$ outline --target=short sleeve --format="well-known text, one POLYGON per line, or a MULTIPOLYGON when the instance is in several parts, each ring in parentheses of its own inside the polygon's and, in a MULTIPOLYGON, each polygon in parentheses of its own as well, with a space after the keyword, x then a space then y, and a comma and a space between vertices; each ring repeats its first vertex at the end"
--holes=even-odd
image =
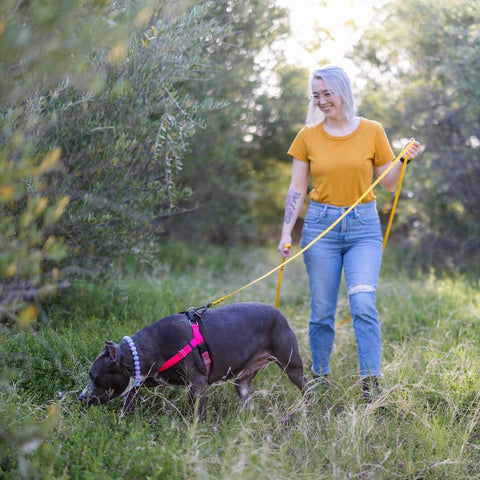
POLYGON ((374 149, 375 153, 374 162, 374 166, 377 167, 384 165, 393 160, 395 157, 389 141, 385 131, 381 125, 377 123, 377 127, 375 133, 375 144, 374 149))
POLYGON ((304 126, 299 132, 293 141, 287 153, 293 157, 298 159, 304 162, 309 162, 308 154, 308 150, 304 137, 305 130, 304 126))

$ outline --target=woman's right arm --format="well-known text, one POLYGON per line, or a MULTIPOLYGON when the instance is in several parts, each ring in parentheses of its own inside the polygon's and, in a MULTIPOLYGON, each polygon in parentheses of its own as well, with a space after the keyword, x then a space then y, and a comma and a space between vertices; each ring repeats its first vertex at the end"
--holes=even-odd
POLYGON ((292 241, 292 232, 301 210, 306 196, 310 168, 309 164, 293 157, 291 180, 287 195, 285 209, 284 219, 281 238, 278 249, 284 258, 290 256, 290 248, 292 241))

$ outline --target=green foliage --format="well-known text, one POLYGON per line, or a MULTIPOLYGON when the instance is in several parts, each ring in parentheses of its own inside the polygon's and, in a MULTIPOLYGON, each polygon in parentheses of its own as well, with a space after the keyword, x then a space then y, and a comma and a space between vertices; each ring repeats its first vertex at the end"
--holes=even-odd
POLYGON ((60 224, 60 234, 69 239, 75 263, 94 270, 132 252, 147 256, 153 242, 166 231, 163 225, 165 217, 180 213, 182 202, 191 194, 191 188, 180 184, 177 179, 189 147, 189 140, 195 129, 204 127, 202 113, 220 108, 225 102, 209 94, 196 102, 188 92, 188 83, 206 80, 216 72, 208 57, 208 48, 215 48, 215 40, 226 34, 227 30, 213 19, 207 18, 209 4, 205 3, 178 16, 160 11, 156 22, 144 34, 133 36, 120 57, 114 62, 99 52, 93 58, 91 67, 105 77, 104 89, 93 96, 90 92, 82 93, 67 85, 52 94, 44 108, 44 115, 55 115, 55 119, 45 138, 46 143, 54 138, 68 152, 63 156, 64 170, 50 178, 49 188, 70 192, 71 200, 70 208, 60 224))
POLYGON ((125 13, 122 8, 110 8, 108 2, 96 0, 60 0, 32 2, 28 1, 4 0, 0 8, 0 98, 13 106, 17 106, 27 99, 37 94, 40 89, 54 87, 68 75, 77 83, 88 84, 89 88, 93 88, 97 79, 90 74, 86 54, 95 42, 101 38, 105 41, 112 37, 113 29, 111 25, 120 20, 125 13))
MULTIPOLYGON (((180 179, 184 184, 191 185, 193 190, 190 205, 199 208, 184 217, 184 222, 169 222, 169 230, 178 238, 192 238, 217 243, 233 244, 258 241, 259 224, 254 215, 259 199, 268 196, 268 190, 262 181, 272 170, 270 152, 262 152, 262 136, 271 130, 272 119, 277 117, 280 103, 280 81, 272 65, 284 65, 284 59, 270 51, 271 44, 284 38, 287 32, 287 16, 285 10, 263 0, 233 1, 214 0, 209 14, 230 26, 230 35, 222 39, 221 48, 209 51, 211 60, 222 67, 220 74, 206 82, 188 85, 196 99, 204 98, 205 92, 211 91, 228 101, 228 106, 219 111, 206 115, 206 129, 198 129, 192 139, 192 154, 185 163, 180 179), (269 58, 270 62, 259 60, 263 57, 269 58)), ((288 97, 281 100, 285 104, 291 105, 295 102, 288 97)), ((283 153, 281 139, 277 151, 283 153)))
POLYGON ((210 95, 196 102, 185 90, 185 82, 203 80, 214 73, 206 51, 229 30, 207 17, 208 3, 184 13, 180 7, 155 10, 146 2, 124 5, 119 2, 111 8, 104 2, 87 3, 71 1, 27 8, 23 2, 3 3, 0 30, 1 52, 11 50, 13 54, 0 63, 4 69, 0 86, 3 96, 0 200, 3 212, 2 218, 0 278, 2 282, 1 313, 27 324, 35 319, 39 305, 20 310, 26 302, 35 301, 67 284, 65 278, 80 267, 96 271, 123 254, 138 253, 163 231, 161 224, 164 217, 178 212, 178 204, 190 195, 190 188, 176 183, 193 129, 205 126, 199 114, 225 105, 210 95), (60 263, 65 257, 68 246, 68 265, 60 263), (144 29, 156 17, 156 26, 144 29))
POLYGON ((68 202, 68 197, 50 199, 42 191, 44 173, 57 165, 60 154, 59 149, 47 152, 39 158, 31 157, 23 149, 22 143, 23 137, 17 132, 16 137, 0 151, 0 162, 3 167, 0 177, 0 208, 2 212, 0 219, 0 249, 2 253, 0 262, 1 299, 0 314, 9 316, 18 311, 19 317, 13 316, 24 325, 30 323, 37 314, 34 306, 24 307, 25 303, 44 295, 50 295, 56 291, 58 284, 58 271, 47 266, 53 265, 64 257, 65 249, 62 240, 53 236, 53 226, 61 216, 68 202))
POLYGON ((0 264, 0 316, 13 318, 25 326, 34 321, 39 311, 39 300, 46 295, 51 295, 67 283, 58 267, 67 252, 64 240, 58 231, 57 225, 71 199, 70 192, 62 188, 51 189, 51 179, 60 176, 63 156, 69 153, 70 145, 60 145, 56 138, 49 138, 47 134, 52 123, 56 122, 56 112, 45 112, 46 106, 56 94, 48 91, 59 84, 85 86, 92 92, 101 87, 103 78, 90 69, 88 55, 93 45, 101 38, 106 48, 116 52, 119 29, 112 27, 123 18, 136 15, 134 11, 119 4, 113 9, 105 2, 56 1, 52 2, 22 2, 6 0, 0 6, 0 118, 2 127, 0 133, 0 206, 1 212, 0 246, 2 253, 0 264))
POLYGON ((433 264, 451 267, 474 262, 479 249, 480 225, 476 207, 480 200, 477 185, 480 180, 480 97, 478 92, 480 47, 480 5, 474 0, 417 1, 391 2, 382 7, 382 13, 362 39, 357 49, 357 59, 369 81, 361 108, 365 114, 384 119, 392 138, 400 143, 402 138, 417 137, 426 150, 409 169, 410 196, 403 217, 404 230, 408 232, 410 247, 418 252, 417 261, 426 266, 433 264))
POLYGON ((291 173, 291 157, 286 153, 297 133, 304 124, 307 109, 309 89, 309 72, 281 63, 276 68, 278 84, 274 92, 266 91, 258 97, 259 110, 257 127, 251 129, 252 140, 250 149, 245 156, 249 158, 256 176, 255 193, 256 197, 252 211, 253 217, 261 227, 260 232, 261 238, 278 240, 285 207, 285 201, 288 184, 291 173))
MULTIPOLYGON (((206 397, 207 420, 198 424, 191 417, 187 390, 167 387, 144 391, 134 414, 124 414, 120 399, 101 407, 86 408, 75 399, 86 382, 88 367, 108 339, 117 341, 162 316, 216 298, 235 289, 268 271, 279 260, 274 250, 245 250, 203 247, 197 256, 183 245, 164 244, 165 271, 133 272, 101 282, 80 284, 64 298, 48 307, 49 322, 39 330, 6 329, 0 330, 0 368, 9 375, 3 376, 0 401, 0 477, 5 478, 118 478, 118 465, 122 465, 122 475, 131 478, 263 478, 286 479, 405 478, 442 479, 479 477, 479 465, 478 393, 480 389, 479 334, 479 279, 460 276, 440 279, 433 274, 410 277, 398 270, 387 254, 378 293, 378 308, 382 320, 384 343, 384 376, 381 397, 368 407, 361 402, 357 373, 357 352, 351 324, 338 325, 333 359, 332 389, 305 399, 274 364, 261 371, 254 382, 253 411, 247 416, 238 413, 240 404, 232 384, 210 386, 206 397)), ((300 260, 285 267, 280 306, 296 332, 308 377, 310 365, 308 343, 308 290, 305 269, 300 260)), ((277 278, 269 278, 231 300, 238 301, 253 299, 273 303, 277 278)), ((341 291, 339 319, 349 307, 341 291)))

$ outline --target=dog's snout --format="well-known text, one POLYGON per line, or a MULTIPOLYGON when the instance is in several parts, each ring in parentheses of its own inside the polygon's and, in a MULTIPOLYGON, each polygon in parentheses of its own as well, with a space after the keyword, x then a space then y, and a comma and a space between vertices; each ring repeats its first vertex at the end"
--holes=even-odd
POLYGON ((84 389, 80 394, 78 397, 78 400, 83 401, 81 402, 87 403, 88 400, 91 392, 91 390, 88 385, 87 387, 84 388, 84 389))
POLYGON ((93 388, 90 383, 80 394, 77 399, 82 402, 88 406, 97 405, 101 405, 105 403, 112 398, 112 392, 99 391, 93 388))
POLYGON ((100 398, 96 395, 94 393, 90 385, 88 385, 80 394, 77 399, 87 405, 97 405, 101 404, 100 398))

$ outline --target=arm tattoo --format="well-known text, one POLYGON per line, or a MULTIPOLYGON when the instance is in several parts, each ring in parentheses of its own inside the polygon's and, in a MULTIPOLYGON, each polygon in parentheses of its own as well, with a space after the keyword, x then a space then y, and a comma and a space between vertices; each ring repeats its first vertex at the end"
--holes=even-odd
POLYGON ((286 202, 285 211, 284 223, 288 224, 291 223, 293 215, 294 215, 296 207, 296 204, 301 195, 300 193, 294 190, 289 190, 287 196, 286 202))

